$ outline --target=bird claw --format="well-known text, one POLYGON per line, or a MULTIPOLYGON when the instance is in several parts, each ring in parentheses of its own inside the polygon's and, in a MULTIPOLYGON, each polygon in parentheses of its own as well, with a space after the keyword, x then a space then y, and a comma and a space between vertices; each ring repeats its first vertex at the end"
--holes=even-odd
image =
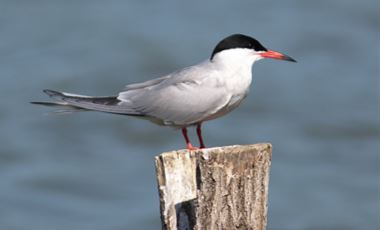
POLYGON ((201 148, 195 147, 191 144, 189 142, 187 145, 187 149, 190 150, 198 150, 201 148))
POLYGON ((192 151, 193 150, 198 150, 205 149, 205 146, 195 147, 190 144, 188 146, 187 144, 187 149, 192 151))

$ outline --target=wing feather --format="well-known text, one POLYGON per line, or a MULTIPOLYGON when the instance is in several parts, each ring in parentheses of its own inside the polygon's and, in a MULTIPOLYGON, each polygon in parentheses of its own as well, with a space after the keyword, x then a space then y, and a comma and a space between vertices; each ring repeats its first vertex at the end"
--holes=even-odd
POLYGON ((135 90, 150 87, 159 84, 163 81, 169 78, 171 76, 169 75, 155 79, 150 80, 140 83, 136 83, 130 84, 125 86, 125 90, 135 90))
POLYGON ((131 104, 132 108, 136 111, 149 117, 162 121, 162 125, 169 125, 182 126, 194 124, 205 120, 215 115, 229 103, 231 97, 220 84, 219 79, 216 74, 205 64, 187 68, 174 74, 165 77, 157 84, 146 84, 146 87, 141 87, 137 89, 124 91, 119 94, 118 99, 131 104), (204 72, 204 68, 209 68, 208 71, 204 72), (209 74, 205 75, 205 72, 209 74))

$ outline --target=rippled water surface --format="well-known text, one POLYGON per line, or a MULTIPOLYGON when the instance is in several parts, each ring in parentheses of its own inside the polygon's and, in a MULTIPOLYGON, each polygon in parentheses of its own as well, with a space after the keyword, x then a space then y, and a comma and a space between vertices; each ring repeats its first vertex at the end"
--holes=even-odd
POLYGON ((299 1, 199 1, 183 2, 171 1, 150 3, 143 1, 42 1, 22 1, 0 0, 0 128, 0 229, 26 229, 30 230, 51 229, 160 229, 159 207, 153 159, 158 153, 185 147, 179 131, 158 127, 145 121, 127 117, 95 113, 79 113, 68 115, 45 115, 50 109, 29 105, 27 101, 47 99, 40 91, 45 88, 92 95, 113 95, 126 84, 150 79, 207 59, 217 41, 228 35, 239 32, 254 36, 269 48, 284 52, 298 60, 297 64, 267 60, 255 64, 253 83, 250 94, 241 107, 226 117, 207 123, 204 128, 205 139, 209 146, 271 142, 274 147, 270 182, 268 230, 379 229, 379 87, 379 7, 376 1, 299 1))

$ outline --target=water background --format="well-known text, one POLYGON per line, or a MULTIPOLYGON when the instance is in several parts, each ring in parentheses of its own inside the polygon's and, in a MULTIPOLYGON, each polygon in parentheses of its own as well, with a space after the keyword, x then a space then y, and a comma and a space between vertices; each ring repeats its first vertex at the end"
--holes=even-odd
MULTIPOLYGON (((202 61, 208 58, 215 44, 224 37, 233 33, 244 33, 255 37, 269 48, 283 52, 298 60, 297 64, 270 60, 264 60, 255 64, 253 84, 248 98, 237 110, 223 118, 206 123, 204 133, 207 146, 217 146, 271 142, 274 146, 270 182, 268 230, 334 230, 379 229, 379 1, 332 0, 314 1, 291 0, 287 1, 164 1, 156 2, 111 0, 56 1, 38 0, 0 0, 0 230, 79 229, 83 230, 160 229, 159 207, 153 157, 159 153, 185 147, 180 132, 132 118, 98 113, 82 113, 58 116, 44 115, 51 110, 27 104, 32 100, 46 100, 41 90, 46 88, 91 95, 113 95, 126 84, 151 79, 202 61)), ((191 130, 192 139, 196 141, 195 134, 191 130)))

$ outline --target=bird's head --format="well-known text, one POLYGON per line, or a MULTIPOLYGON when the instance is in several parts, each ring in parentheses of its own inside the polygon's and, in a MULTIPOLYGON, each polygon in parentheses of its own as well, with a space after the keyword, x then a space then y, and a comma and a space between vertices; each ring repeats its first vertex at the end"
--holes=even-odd
POLYGON ((294 59, 286 55, 266 48, 254 38, 245 35, 239 34, 235 34, 225 38, 217 44, 211 55, 210 59, 213 63, 214 60, 233 61, 237 61, 239 62, 244 61, 253 64, 254 62, 264 58, 269 58, 288 61, 296 62, 294 59))

